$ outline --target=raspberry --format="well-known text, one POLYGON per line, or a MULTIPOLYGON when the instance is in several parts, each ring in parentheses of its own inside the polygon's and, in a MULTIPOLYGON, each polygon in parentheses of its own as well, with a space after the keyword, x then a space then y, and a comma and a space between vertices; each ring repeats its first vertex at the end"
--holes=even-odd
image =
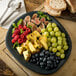
POLYGON ((19 44, 23 43, 23 39, 19 38, 18 41, 19 44))
POLYGON ((17 41, 19 39, 19 35, 17 35, 13 38, 17 41))
POLYGON ((20 32, 18 29, 14 31, 14 34, 18 35, 20 32))
POLYGON ((20 37, 22 39, 26 38, 25 37, 24 34, 21 34, 20 37))
POLYGON ((28 27, 26 30, 29 34, 31 31, 28 27))
POLYGON ((27 39, 25 38, 24 37, 23 42, 26 42, 27 39))
POLYGON ((15 39, 12 39, 12 43, 15 43, 16 42, 15 39))
POLYGON ((13 39, 16 35, 14 32, 12 35, 13 39))
POLYGON ((25 36, 29 33, 25 31, 23 32, 24 36, 25 36))
POLYGON ((23 26, 23 27, 25 31, 27 27, 25 26, 23 26))
POLYGON ((20 24, 18 27, 19 30, 23 28, 24 27, 20 24))
POLYGON ((18 26, 17 28, 14 29, 17 30, 18 30, 18 26))

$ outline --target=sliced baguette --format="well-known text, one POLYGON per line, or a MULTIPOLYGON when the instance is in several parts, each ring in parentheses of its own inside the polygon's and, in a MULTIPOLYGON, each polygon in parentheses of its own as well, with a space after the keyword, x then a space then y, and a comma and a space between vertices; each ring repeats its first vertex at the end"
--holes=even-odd
POLYGON ((76 13, 76 0, 66 0, 66 1, 68 4, 70 8, 69 8, 71 12, 72 13, 76 13))
POLYGON ((49 12, 47 13, 53 16, 60 16, 61 15, 61 11, 58 11, 51 9, 47 3, 44 3, 44 5, 46 12, 49 12))
POLYGON ((66 9, 67 7, 67 5, 65 1, 63 0, 47 0, 48 4, 50 7, 51 8, 58 11, 62 11, 66 9))

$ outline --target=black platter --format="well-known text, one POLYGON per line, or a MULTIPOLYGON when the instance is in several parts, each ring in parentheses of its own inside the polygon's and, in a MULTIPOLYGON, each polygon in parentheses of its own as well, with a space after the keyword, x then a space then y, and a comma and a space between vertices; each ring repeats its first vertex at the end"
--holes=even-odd
MULTIPOLYGON (((48 70, 42 69, 38 66, 34 64, 32 64, 29 62, 27 62, 25 61, 23 56, 21 55, 19 55, 19 54, 16 49, 15 49, 12 47, 13 45, 11 41, 12 37, 12 27, 13 29, 12 24, 10 27, 7 33, 6 40, 6 45, 8 49, 11 53, 18 61, 20 63, 25 67, 29 68, 30 69, 35 72, 42 74, 51 74, 55 72, 60 68, 61 68, 64 63, 66 62, 70 55, 72 47, 72 43, 69 35, 62 25, 53 17, 46 13, 43 13, 49 16, 52 20, 51 22, 55 22, 58 26, 60 30, 66 34, 66 36, 69 48, 66 53, 66 55, 65 59, 61 60, 61 61, 58 66, 58 67, 52 70, 48 70)), ((37 11, 34 11, 24 14, 15 20, 14 22, 17 23, 19 19, 24 19, 26 15, 27 16, 28 15, 32 16, 33 14, 39 12, 37 11)))

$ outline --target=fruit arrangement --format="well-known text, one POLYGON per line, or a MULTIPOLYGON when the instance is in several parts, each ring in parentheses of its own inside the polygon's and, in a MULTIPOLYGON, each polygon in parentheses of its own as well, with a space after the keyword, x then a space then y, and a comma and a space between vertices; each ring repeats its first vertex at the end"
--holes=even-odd
POLYGON ((48 70, 56 68, 59 64, 61 60, 63 60, 66 56, 66 51, 67 51, 69 47, 68 46, 66 37, 65 33, 61 32, 59 28, 55 22, 51 22, 51 20, 48 15, 43 14, 43 12, 36 12, 38 13, 34 13, 31 18, 29 15, 24 18, 26 19, 21 19, 16 23, 18 24, 14 23, 13 22, 12 37, 12 41, 11 41, 13 45, 13 48, 16 48, 19 54, 24 56, 25 61, 29 62, 33 64, 35 64, 41 68, 48 70))

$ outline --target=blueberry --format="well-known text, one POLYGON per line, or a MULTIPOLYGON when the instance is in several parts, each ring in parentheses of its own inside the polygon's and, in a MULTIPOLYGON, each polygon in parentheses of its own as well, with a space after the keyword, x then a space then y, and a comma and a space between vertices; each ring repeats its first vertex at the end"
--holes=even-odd
POLYGON ((48 55, 49 53, 49 51, 45 51, 45 54, 48 55))
POLYGON ((43 68, 45 67, 41 65, 40 67, 43 68))
POLYGON ((45 67, 46 70, 49 70, 51 68, 49 67, 45 67))
POLYGON ((36 63, 36 60, 35 59, 31 60, 34 62, 32 63, 36 63))
POLYGON ((58 67, 57 66, 56 62, 52 63, 54 64, 54 68, 58 67))
POLYGON ((44 66, 44 63, 42 62, 40 62, 40 66, 44 66))
POLYGON ((47 61, 47 64, 52 64, 52 61, 47 61))
POLYGON ((41 51, 44 53, 45 53, 45 50, 41 51))
POLYGON ((50 57, 47 57, 47 60, 50 60, 50 57))
POLYGON ((42 61, 43 61, 43 58, 40 57, 39 60, 42 61))
POLYGON ((38 60, 36 64, 39 65, 40 63, 38 60))
POLYGON ((59 60, 56 60, 57 65, 59 62, 59 60))
POLYGON ((49 54, 54 56, 56 54, 53 52, 49 52, 51 53, 49 54))
POLYGON ((35 54, 35 58, 36 57, 40 56, 37 54, 39 53, 35 54))
POLYGON ((51 64, 50 67, 52 70, 54 68, 53 64, 51 64))
POLYGON ((61 58, 59 57, 56 58, 59 60, 61 60, 61 58))
POLYGON ((50 56, 50 60, 54 60, 54 56, 50 56))
POLYGON ((46 62, 48 60, 45 58, 44 57, 43 62, 46 62))
POLYGON ((32 58, 35 58, 34 54, 33 56, 32 54, 32 58))
POLYGON ((56 59, 53 59, 53 62, 56 62, 56 59))
POLYGON ((40 56, 43 57, 44 55, 44 53, 40 53, 40 56))
POLYGON ((31 58, 29 62, 32 63, 33 61, 31 58))
POLYGON ((40 59, 36 58, 36 62, 37 61, 40 59))

